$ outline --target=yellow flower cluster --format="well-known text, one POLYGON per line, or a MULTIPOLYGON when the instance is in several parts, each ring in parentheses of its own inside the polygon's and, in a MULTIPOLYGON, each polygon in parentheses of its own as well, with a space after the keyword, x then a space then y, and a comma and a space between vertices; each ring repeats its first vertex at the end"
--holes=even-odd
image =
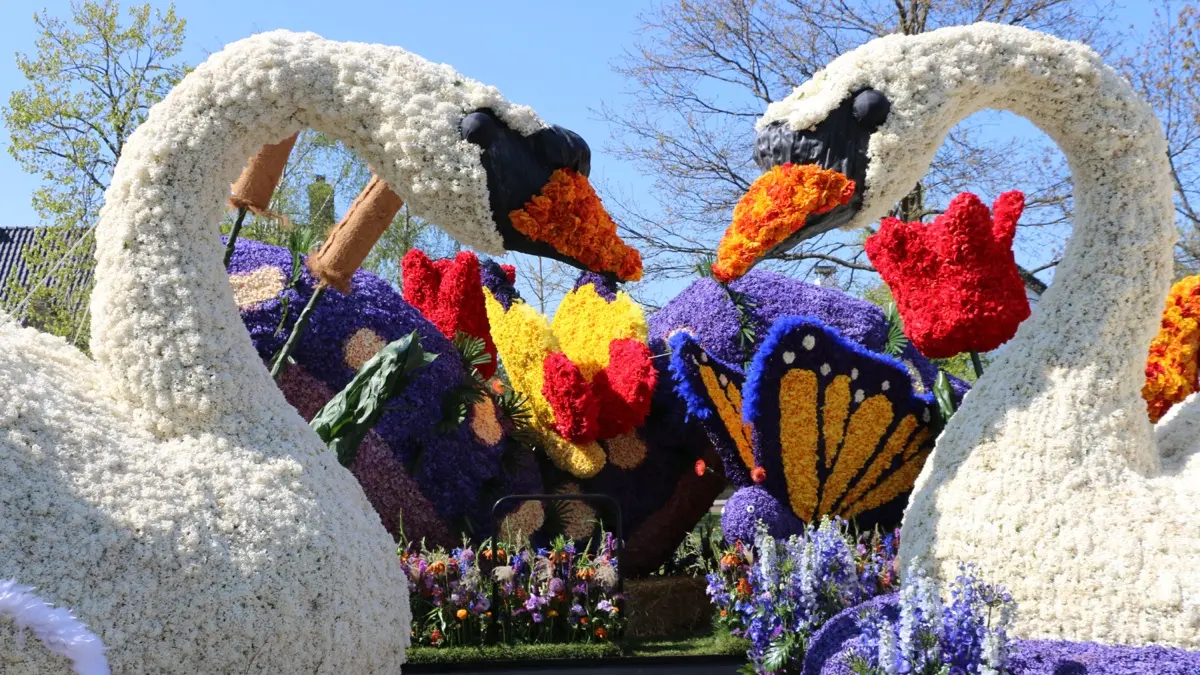
POLYGON ((1146 367, 1146 382, 1142 390, 1142 396, 1146 400, 1151 421, 1156 422, 1171 408, 1198 389, 1198 366, 1200 362, 1200 275, 1184 278, 1174 285, 1168 295, 1159 333, 1152 341, 1146 367))
POLYGON ((625 292, 618 292, 614 301, 610 302, 598 294, 593 285, 586 284, 567 294, 560 303, 551 323, 551 329, 559 348, 580 370, 588 380, 609 364, 609 343, 619 339, 636 339, 643 342, 647 339, 648 327, 642 309, 625 292))
POLYGON ((556 434, 554 413, 543 393, 544 376, 543 363, 548 354, 559 350, 558 341, 546 318, 524 302, 516 299, 507 311, 487 288, 484 288, 485 300, 492 337, 513 389, 528 397, 532 414, 531 425, 551 460, 561 469, 581 478, 590 478, 600 471, 605 462, 603 449, 596 443, 576 444, 556 434))
POLYGON ((785 375, 781 381, 779 398, 782 415, 780 421, 780 437, 785 478, 789 493, 789 499, 793 512, 807 521, 814 520, 817 503, 817 453, 818 449, 817 398, 817 375, 810 370, 793 370, 785 375))

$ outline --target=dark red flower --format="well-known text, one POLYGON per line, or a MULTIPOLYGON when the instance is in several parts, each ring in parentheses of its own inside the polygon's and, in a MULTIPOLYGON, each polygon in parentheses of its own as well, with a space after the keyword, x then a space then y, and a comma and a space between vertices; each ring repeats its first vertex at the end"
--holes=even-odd
POLYGON ((955 197, 945 212, 928 225, 920 222, 906 223, 890 217, 880 223, 879 232, 866 240, 865 249, 872 263, 890 288, 904 323, 905 333, 920 352, 930 358, 947 358, 966 351, 980 352, 994 350, 1013 336, 1019 324, 1030 315, 1029 302, 1011 249, 1016 225, 1024 206, 1024 195, 1017 190, 1003 193, 993 205, 994 217, 976 195, 964 192, 955 197))
POLYGON ((706 462, 702 459, 697 459, 694 465, 694 471, 697 476, 704 476, 707 470, 706 462))
POLYGON ((579 368, 563 352, 553 352, 543 360, 544 383, 542 392, 553 410, 555 419, 555 430, 563 437, 575 443, 587 443, 596 439, 599 426, 600 401, 579 368))
POLYGON ((459 252, 454 259, 442 259, 432 262, 420 249, 411 249, 404 257, 402 265, 404 299, 438 327, 441 333, 452 340, 458 331, 484 340, 485 350, 492 359, 478 368, 485 380, 493 376, 497 366, 497 352, 491 337, 484 300, 479 262, 475 254, 468 251, 459 252))

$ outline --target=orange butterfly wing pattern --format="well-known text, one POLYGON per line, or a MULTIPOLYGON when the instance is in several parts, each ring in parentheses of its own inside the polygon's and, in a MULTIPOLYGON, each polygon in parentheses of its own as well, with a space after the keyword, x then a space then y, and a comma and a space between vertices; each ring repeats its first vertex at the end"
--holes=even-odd
POLYGON ((914 393, 908 370, 899 361, 863 348, 822 323, 805 317, 784 317, 775 322, 755 356, 746 376, 744 417, 753 428, 756 460, 767 470, 762 488, 789 508, 793 515, 806 523, 826 515, 856 518, 860 527, 898 524, 907 500, 907 496, 935 441, 936 402, 931 395, 914 393))
POLYGON ((723 461, 726 477, 735 486, 751 485, 750 470, 757 465, 754 454, 752 429, 744 422, 742 389, 745 379, 743 372, 735 366, 721 361, 707 353, 693 335, 682 330, 669 338, 671 353, 671 369, 677 390, 685 400, 690 415, 698 418, 723 461))

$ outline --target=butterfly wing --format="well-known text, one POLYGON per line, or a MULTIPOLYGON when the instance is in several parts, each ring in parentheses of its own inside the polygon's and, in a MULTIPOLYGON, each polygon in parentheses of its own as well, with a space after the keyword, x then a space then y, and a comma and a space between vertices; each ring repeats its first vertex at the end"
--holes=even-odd
POLYGON ((913 393, 911 378, 903 364, 892 358, 869 351, 815 319, 794 316, 778 318, 756 354, 747 375, 745 418, 753 429, 757 460, 768 474, 763 486, 807 522, 829 514, 858 519, 860 527, 881 522, 898 522, 912 486, 933 444, 932 422, 936 405, 932 396, 913 393))
POLYGON ((670 367, 677 391, 686 403, 689 415, 699 419, 723 463, 727 479, 736 486, 751 486, 750 470, 755 466, 751 430, 743 420, 742 390, 745 377, 738 367, 721 361, 706 352, 694 336, 684 330, 671 335, 668 341, 671 350, 670 367))

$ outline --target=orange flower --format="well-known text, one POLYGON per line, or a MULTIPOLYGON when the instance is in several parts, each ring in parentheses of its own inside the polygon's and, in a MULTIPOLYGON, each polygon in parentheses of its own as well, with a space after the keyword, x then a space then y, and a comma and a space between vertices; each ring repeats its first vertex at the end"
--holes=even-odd
POLYGON ((754 483, 761 483, 765 481, 766 477, 766 472, 764 468, 760 466, 755 466, 750 473, 751 478, 754 483))
POLYGON ((637 281, 642 277, 642 264, 639 252, 624 243, 617 234, 616 224, 608 214, 585 176, 566 168, 554 172, 540 194, 534 197, 521 208, 510 212, 509 217, 515 229, 536 241, 549 243, 555 250, 576 259, 592 271, 614 273, 620 280, 637 281))
POLYGON ((735 207, 732 222, 719 244, 716 261, 712 267, 715 279, 726 284, 743 276, 753 264, 804 226, 808 215, 825 213, 840 205, 847 203, 854 194, 855 183, 836 171, 822 169, 814 165, 785 164, 773 168, 758 178, 735 207))
POLYGON ((1146 381, 1141 395, 1146 400, 1151 421, 1156 422, 1172 407, 1200 388, 1198 381, 1198 366, 1200 362, 1200 275, 1183 279, 1174 285, 1168 295, 1159 333, 1152 341, 1145 371, 1146 381))
POLYGON ((429 567, 429 571, 435 575, 439 575, 444 573, 446 569, 445 563, 441 561, 433 562, 429 567))
POLYGON ((443 636, 439 629, 434 628, 432 632, 430 638, 431 636, 431 642, 436 644, 436 643, 440 642, 443 636))
POLYGON ((590 579, 595 576, 595 570, 590 568, 582 568, 577 571, 577 577, 581 579, 586 580, 590 579))
POLYGON ((597 626, 594 632, 597 638, 601 639, 605 639, 607 636, 607 632, 603 626, 597 626))
POLYGON ((738 580, 738 592, 745 596, 750 596, 750 582, 744 577, 739 579, 738 580))
POLYGON ((579 621, 583 624, 587 624, 589 620, 590 619, 586 616, 582 616, 579 621))
POLYGON ((559 616, 559 614, 557 610, 552 610, 547 611, 547 616, 551 618, 553 618, 559 616))
POLYGON ((720 616, 722 617, 726 617, 727 615, 727 611, 725 610, 720 610, 720 616))
POLYGON ((459 609, 456 613, 457 618, 460 620, 465 620, 468 615, 468 611, 465 609, 459 609))

